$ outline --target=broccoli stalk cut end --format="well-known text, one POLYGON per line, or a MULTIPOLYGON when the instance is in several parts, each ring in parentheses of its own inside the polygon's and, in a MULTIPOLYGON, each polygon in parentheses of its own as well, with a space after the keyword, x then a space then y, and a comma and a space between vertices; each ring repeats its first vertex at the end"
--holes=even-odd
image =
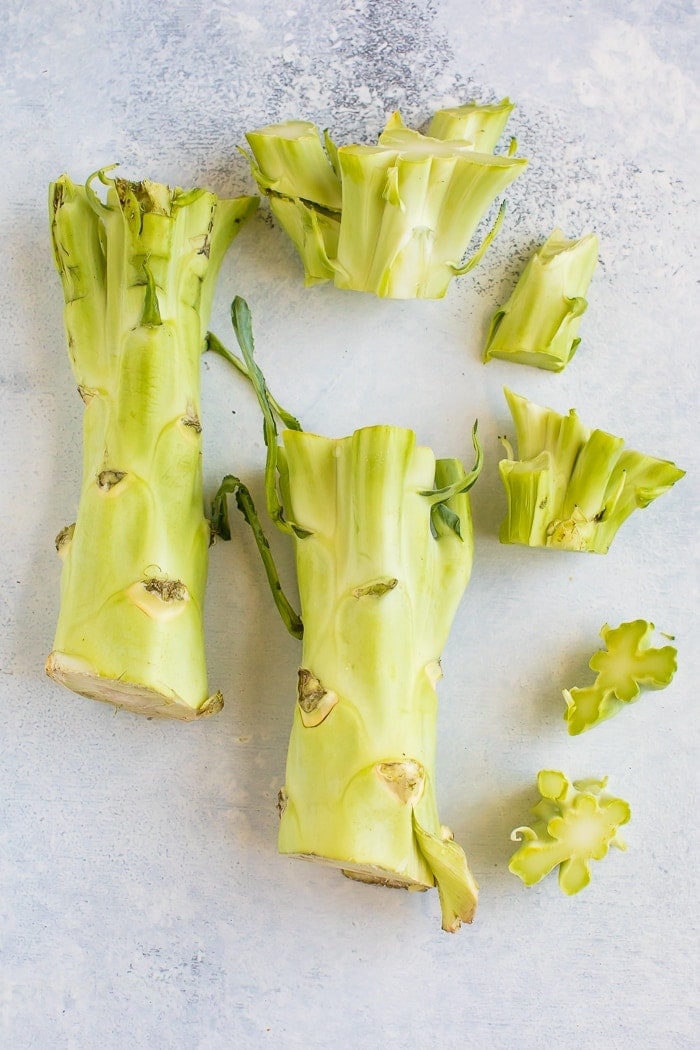
POLYGON ((599 632, 607 648, 598 651, 592 656, 588 666, 598 674, 593 685, 562 690, 566 706, 565 718, 570 735, 578 735, 616 714, 626 706, 639 698, 643 688, 662 689, 670 685, 677 668, 677 649, 671 645, 655 648, 650 645, 655 629, 653 623, 640 619, 611 628, 606 623, 599 632))
POLYGON ((573 895, 587 886, 591 878, 590 861, 604 858, 611 845, 623 851, 626 847, 618 829, 631 819, 629 803, 605 793, 607 779, 569 782, 562 772, 554 770, 542 770, 538 775, 538 789, 542 798, 532 811, 538 819, 530 826, 516 828, 511 835, 512 840, 523 843, 510 859, 509 870, 530 887, 557 868, 560 889, 568 895, 573 895))

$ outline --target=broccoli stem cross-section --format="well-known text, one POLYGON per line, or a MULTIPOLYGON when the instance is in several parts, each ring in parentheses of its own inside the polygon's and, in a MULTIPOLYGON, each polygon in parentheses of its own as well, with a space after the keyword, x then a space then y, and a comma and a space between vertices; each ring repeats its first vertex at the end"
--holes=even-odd
POLYGON ((643 688, 662 689, 669 685, 677 668, 677 650, 672 644, 657 648, 650 646, 655 627, 652 623, 639 619, 612 628, 605 624, 600 633, 607 648, 595 652, 589 663, 590 669, 597 672, 596 681, 590 686, 565 689, 563 693, 567 708, 565 715, 570 735, 578 735, 616 714, 624 707, 638 699, 643 688))
POLYGON ((512 839, 523 843, 511 858, 508 869, 530 887, 558 867, 559 887, 568 895, 576 894, 590 882, 590 861, 603 859, 611 845, 624 851, 626 845, 618 833, 620 827, 628 822, 631 815, 628 803, 605 792, 607 780, 587 779, 570 783, 561 771, 543 769, 538 775, 538 789, 542 798, 532 811, 538 819, 530 826, 516 828, 511 835, 512 839))

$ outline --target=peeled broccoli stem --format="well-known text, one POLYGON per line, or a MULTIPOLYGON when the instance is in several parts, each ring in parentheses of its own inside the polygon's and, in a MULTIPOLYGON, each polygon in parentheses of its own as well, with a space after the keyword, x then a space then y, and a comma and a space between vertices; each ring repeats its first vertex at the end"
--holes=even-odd
POLYGON ((440 656, 471 570, 473 543, 468 491, 481 469, 480 448, 474 470, 468 475, 458 460, 436 460, 431 450, 417 446, 413 431, 391 426, 371 426, 339 440, 287 429, 278 445, 263 380, 253 361, 248 311, 240 299, 233 305, 237 333, 265 415, 269 465, 275 473, 267 497, 272 518, 294 538, 303 628, 303 646, 284 787, 280 793, 280 852, 328 864, 359 880, 419 890, 438 885, 444 929, 452 931, 473 917, 478 892, 463 852, 438 818, 435 795, 436 683, 441 676, 440 656))
POLYGON ((205 190, 182 191, 147 181, 136 183, 99 174, 97 178, 108 187, 104 203, 92 188, 94 177, 82 188, 64 175, 50 187, 51 230, 55 257, 65 296, 65 323, 71 365, 85 406, 82 485, 76 523, 61 532, 56 543, 63 561, 60 610, 54 645, 47 662, 48 674, 74 691, 142 713, 189 720, 221 708, 221 693, 208 694, 202 621, 210 532, 203 510, 201 462, 200 361, 216 276, 226 248, 256 204, 255 198, 221 201, 205 190))

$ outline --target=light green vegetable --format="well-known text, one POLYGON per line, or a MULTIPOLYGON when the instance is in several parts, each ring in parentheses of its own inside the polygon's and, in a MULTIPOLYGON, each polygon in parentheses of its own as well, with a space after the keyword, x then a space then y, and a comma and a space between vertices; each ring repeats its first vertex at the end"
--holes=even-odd
MULTIPOLYGON (((291 614, 264 540, 255 535, 283 621, 295 636, 304 638, 284 789, 280 793, 279 851, 338 867, 348 876, 364 881, 418 890, 438 885, 444 929, 452 931, 473 917, 478 891, 463 852, 439 820, 435 796, 436 684, 441 676, 440 656, 472 567, 473 537, 468 492, 481 470, 481 451, 475 436, 476 464, 468 474, 457 459, 436 459, 431 450, 417 445, 413 431, 393 426, 369 426, 338 440, 287 428, 279 445, 274 414, 263 377, 254 361, 249 311, 240 298, 233 305, 234 326, 263 412, 268 453, 266 483, 268 509, 273 520, 294 539, 301 617, 291 614)), ((228 478, 214 504, 213 519, 218 528, 227 491, 234 491, 249 522, 254 515, 237 480, 228 478)))
MULTIPOLYGON (((306 287, 334 278, 332 260, 336 258, 340 227, 342 192, 340 179, 321 143, 316 125, 303 121, 290 121, 271 125, 246 135, 251 151, 247 156, 258 187, 267 197, 273 214, 290 237, 304 263, 306 287)), ((334 147, 327 136, 325 147, 331 151, 334 147)))
POLYGON ((593 233, 576 240, 567 240, 557 228, 529 260, 508 302, 497 310, 492 320, 487 337, 484 359, 499 358, 560 373, 572 358, 580 342, 578 333, 581 317, 587 307, 586 293, 598 258, 598 238, 593 233))
POLYGON ((570 735, 577 735, 618 713, 623 707, 639 698, 642 688, 661 689, 669 685, 677 668, 677 649, 671 645, 655 648, 651 646, 655 625, 639 618, 612 628, 605 624, 600 633, 607 648, 596 652, 589 662, 590 668, 598 674, 592 686, 562 691, 567 707, 565 717, 570 735))
POLYGON ((326 133, 324 147, 314 124, 293 120, 247 133, 252 171, 261 191, 268 197, 273 212, 294 243, 304 265, 306 285, 333 279, 337 287, 372 292, 379 296, 395 298, 442 298, 453 276, 466 273, 479 262, 500 225, 502 211, 481 246, 467 262, 462 261, 477 226, 497 196, 524 170, 527 160, 489 153, 513 106, 506 100, 497 107, 470 106, 442 112, 434 117, 435 138, 405 128, 399 114, 393 115, 375 145, 335 146, 326 133), (454 135, 469 134, 468 142, 454 135))
POLYGON ((56 543, 63 561, 60 611, 53 650, 47 661, 48 674, 74 691, 144 713, 189 719, 220 709, 222 697, 207 690, 202 618, 210 533, 203 511, 201 466, 200 364, 216 276, 225 251, 245 218, 257 207, 255 197, 221 200, 204 189, 182 190, 151 182, 109 178, 101 170, 82 187, 62 175, 50 189, 51 236, 65 299, 65 324, 71 365, 85 407, 82 487, 76 523, 61 531, 56 543), (106 201, 101 200, 93 186, 95 179, 107 186, 106 201))
POLYGON ((574 410, 564 417, 551 409, 538 406, 506 389, 505 394, 514 422, 519 460, 508 442, 502 438, 508 457, 499 463, 499 470, 507 495, 507 515, 500 528, 501 543, 556 548, 563 550, 606 553, 620 526, 637 507, 645 507, 672 487, 685 473, 673 463, 623 448, 624 440, 600 430, 591 430, 584 426, 574 410))
POLYGON ((429 137, 446 140, 460 140, 469 144, 478 153, 493 153, 515 106, 507 97, 497 103, 489 104, 470 103, 437 111, 433 116, 426 133, 429 137))
POLYGON ((511 858, 508 869, 529 886, 538 882, 558 866, 559 887, 568 895, 576 894, 590 882, 590 861, 604 858, 610 846, 625 850, 625 844, 618 833, 619 828, 630 820, 630 807, 624 800, 605 794, 607 779, 569 782, 562 772, 543 769, 538 775, 538 788, 542 800, 532 809, 537 819, 531 826, 515 828, 510 838, 524 842, 511 858))

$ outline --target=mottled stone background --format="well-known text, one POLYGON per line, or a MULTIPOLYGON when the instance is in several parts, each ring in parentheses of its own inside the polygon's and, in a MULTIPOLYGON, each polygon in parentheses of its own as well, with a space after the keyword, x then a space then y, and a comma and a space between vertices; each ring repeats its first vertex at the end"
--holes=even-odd
MULTIPOLYGON (((0 382, 4 507, 0 606, 0 1044, 12 1050, 229 1050, 233 1047, 578 1050, 697 1047, 697 638, 697 209, 697 14, 684 0, 512 0, 330 0, 305 3, 57 0, 42 4, 0 3, 0 382), (282 781, 299 649, 276 618, 249 535, 235 520, 233 543, 212 549, 207 631, 211 680, 228 701, 218 718, 193 727, 152 722, 73 696, 42 675, 57 615, 59 569, 52 538, 74 515, 79 491, 81 410, 65 356, 60 288, 50 257, 46 207, 47 183, 64 170, 76 179, 117 160, 128 177, 207 185, 223 194, 253 190, 246 163, 237 151, 247 128, 295 115, 328 127, 340 141, 371 139, 394 108, 419 127, 439 105, 506 96, 518 102, 511 128, 531 166, 509 192, 505 226, 478 271, 456 282, 442 302, 386 302, 324 286, 304 291, 297 258, 264 207, 233 245, 222 272, 211 326, 227 341, 229 299, 242 293, 253 309, 259 357, 272 387, 311 430, 339 435, 376 421, 411 426, 438 454, 470 457, 470 427, 477 416, 488 462, 473 496, 477 549, 473 577, 445 654, 440 696, 439 785, 441 815, 465 846, 483 891, 477 921, 452 938, 439 932, 438 898, 368 888, 276 854, 276 792, 282 781), (509 430, 503 385, 625 437, 631 446, 677 461, 689 474, 673 491, 626 523, 606 558, 502 547, 496 537, 505 504, 498 479, 499 435, 509 430), (531 251, 557 224, 573 237, 594 228, 602 242, 578 355, 562 376, 479 360, 486 326, 531 251), (632 803, 627 850, 600 863, 586 892, 566 900, 552 879, 529 891, 507 872, 510 829, 527 819, 536 771, 546 765, 579 776, 610 774, 610 787, 632 803), (680 667, 673 685, 590 733, 570 739, 562 721, 561 687, 581 683, 601 625, 640 616, 677 637, 680 667)), ((226 470, 244 474, 260 494, 263 444, 253 399, 218 360, 203 360, 206 495, 226 470)), ((271 538, 289 582, 294 568, 283 536, 271 538)))

